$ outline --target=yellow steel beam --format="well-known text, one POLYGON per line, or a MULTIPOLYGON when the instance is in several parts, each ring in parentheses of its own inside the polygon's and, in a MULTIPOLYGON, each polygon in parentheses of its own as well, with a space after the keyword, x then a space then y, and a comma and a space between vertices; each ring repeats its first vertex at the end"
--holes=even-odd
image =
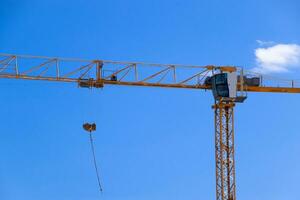
MULTIPOLYGON (((139 82, 141 81, 136 82, 116 81, 101 79, 102 80, 97 80, 99 81, 94 80, 95 84, 97 82, 101 82, 104 84, 113 85, 134 86, 160 87, 167 88, 175 88, 190 89, 194 89, 211 90, 211 87, 207 85, 199 85, 177 84, 171 84, 159 83, 139 82)), ((274 87, 254 86, 248 86, 244 88, 244 91, 251 92, 255 92, 276 93, 300 93, 300 88, 286 87, 274 87)), ((7 75, 0 74, 0 78, 14 79, 35 80, 51 81, 62 82, 79 82, 80 80, 81 79, 71 78, 58 78, 43 76, 38 77, 34 76, 18 75, 13 75, 5 74, 7 75)))
POLYGON ((243 90, 251 92, 261 92, 278 93, 300 93, 300 88, 288 87, 272 87, 256 86, 248 86, 243 90))

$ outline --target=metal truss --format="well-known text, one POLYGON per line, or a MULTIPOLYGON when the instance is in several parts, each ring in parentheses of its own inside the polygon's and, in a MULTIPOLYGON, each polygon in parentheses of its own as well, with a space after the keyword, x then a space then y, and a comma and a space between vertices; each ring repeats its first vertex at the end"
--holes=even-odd
POLYGON ((104 84, 126 85, 141 86, 149 86, 181 88, 208 89, 211 87, 204 85, 205 78, 212 74, 213 66, 196 66, 154 64, 134 62, 121 62, 98 60, 89 60, 73 59, 55 58, 35 56, 25 56, 6 54, 0 54, 0 78, 10 78, 36 80, 42 80, 68 82, 78 82, 79 85, 83 87, 103 87, 104 84))
POLYGON ((235 170, 234 147, 234 102, 224 102, 221 100, 216 103, 213 107, 215 111, 215 150, 216 172, 216 200, 236 200, 235 170))
MULTIPOLYGON (((124 62, 100 60, 89 60, 35 56, 30 56, 7 54, 0 54, 0 78, 5 78, 54 81, 69 82, 77 82, 82 87, 86 87, 90 88, 94 87, 98 88, 102 87, 106 84, 116 85, 145 86, 175 88, 204 89, 204 90, 211 89, 210 85, 205 84, 206 77, 211 76, 217 70, 237 70, 238 74, 242 74, 242 69, 234 66, 215 66, 211 65, 207 66, 178 65, 174 64, 156 64, 136 62, 124 62)), ((268 77, 263 76, 259 74, 252 74, 248 71, 249 76, 260 76, 262 81, 260 86, 256 86, 238 85, 238 91, 261 92, 299 93, 300 93, 300 85, 299 81, 287 80, 273 80, 268 77)))

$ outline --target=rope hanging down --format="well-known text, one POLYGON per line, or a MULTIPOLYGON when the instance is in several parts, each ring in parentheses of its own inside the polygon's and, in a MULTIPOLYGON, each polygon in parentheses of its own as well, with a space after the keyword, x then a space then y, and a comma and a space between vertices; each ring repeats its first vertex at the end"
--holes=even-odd
POLYGON ((94 143, 92 132, 96 130, 96 124, 89 124, 87 123, 83 125, 83 127, 87 132, 88 130, 89 135, 90 143, 93 159, 93 161, 96 173, 98 184, 100 191, 101 192, 103 191, 102 184, 101 184, 99 172, 97 163, 96 158, 95 152, 94 143))

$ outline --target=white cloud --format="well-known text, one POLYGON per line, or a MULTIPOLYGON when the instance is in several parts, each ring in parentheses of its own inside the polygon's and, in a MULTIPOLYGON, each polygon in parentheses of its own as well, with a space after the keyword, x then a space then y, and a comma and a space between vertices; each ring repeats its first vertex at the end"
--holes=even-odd
POLYGON ((256 48, 255 52, 257 67, 252 70, 263 73, 274 73, 287 72, 291 70, 292 69, 299 68, 300 70, 300 45, 294 44, 277 44, 272 46, 263 48, 256 48))

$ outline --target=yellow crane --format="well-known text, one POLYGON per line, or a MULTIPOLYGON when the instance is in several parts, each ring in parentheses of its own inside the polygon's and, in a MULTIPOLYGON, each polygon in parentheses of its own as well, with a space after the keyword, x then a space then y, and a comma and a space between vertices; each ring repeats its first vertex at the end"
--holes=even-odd
POLYGON ((77 83, 79 87, 90 88, 101 88, 108 84, 114 85, 139 86, 194 89, 207 90, 212 90, 215 101, 213 107, 215 114, 215 152, 216 174, 216 200, 236 200, 235 168, 234 147, 234 108, 236 103, 242 103, 247 97, 247 92, 264 92, 287 93, 300 93, 300 83, 290 80, 281 80, 263 75, 245 71, 241 68, 233 66, 201 66, 147 63, 133 62, 126 62, 99 60, 91 60, 60 58, 5 54, 0 54, 0 78, 32 80, 68 82, 77 83))

